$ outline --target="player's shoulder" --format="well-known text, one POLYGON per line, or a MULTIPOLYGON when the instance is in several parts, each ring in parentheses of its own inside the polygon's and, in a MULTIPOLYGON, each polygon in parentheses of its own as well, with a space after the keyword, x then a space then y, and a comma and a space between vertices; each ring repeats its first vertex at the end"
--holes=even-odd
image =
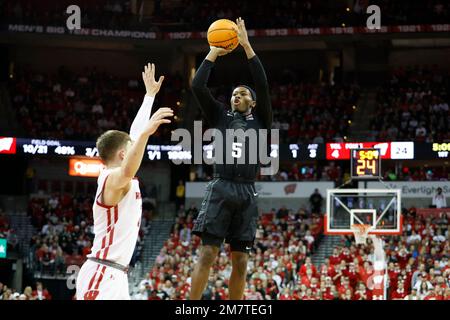
POLYGON ((102 184, 105 180, 110 174, 112 170, 112 169, 105 168, 101 170, 97 179, 98 184, 102 184))

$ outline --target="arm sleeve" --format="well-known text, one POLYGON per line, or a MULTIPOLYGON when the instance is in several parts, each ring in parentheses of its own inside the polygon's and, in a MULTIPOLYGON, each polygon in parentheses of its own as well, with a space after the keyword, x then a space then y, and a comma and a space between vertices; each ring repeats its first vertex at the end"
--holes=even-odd
POLYGON ((150 118, 150 116, 153 104, 155 98, 154 97, 150 97, 146 95, 142 104, 135 118, 132 123, 130 130, 130 136, 132 140, 132 141, 136 141, 142 131, 143 128, 146 124, 150 118))
POLYGON ((206 60, 204 60, 198 69, 193 79, 192 84, 192 90, 193 94, 197 101, 201 109, 210 125, 215 125, 219 119, 219 115, 223 112, 222 104, 217 100, 213 97, 207 85, 211 70, 214 66, 213 62, 206 60))
POLYGON ((255 89, 257 97, 257 102, 255 110, 258 117, 262 122, 266 129, 271 129, 272 123, 272 110, 271 101, 266 74, 263 66, 257 55, 248 60, 250 69, 253 79, 255 85, 255 89))

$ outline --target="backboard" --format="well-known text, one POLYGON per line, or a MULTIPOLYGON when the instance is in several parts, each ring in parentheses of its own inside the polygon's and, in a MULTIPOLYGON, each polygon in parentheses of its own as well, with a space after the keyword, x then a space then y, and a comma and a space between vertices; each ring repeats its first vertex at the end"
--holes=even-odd
POLYGON ((401 189, 327 189, 327 208, 325 218, 325 234, 336 235, 353 235, 351 225, 366 224, 372 226, 368 234, 385 235, 394 235, 401 234, 402 230, 401 199, 401 189))

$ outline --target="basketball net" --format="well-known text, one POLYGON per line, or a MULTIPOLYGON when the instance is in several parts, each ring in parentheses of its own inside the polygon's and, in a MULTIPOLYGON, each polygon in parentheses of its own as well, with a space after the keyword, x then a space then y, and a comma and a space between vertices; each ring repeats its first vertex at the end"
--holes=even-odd
POLYGON ((352 231, 354 235, 356 244, 366 244, 367 240, 368 234, 371 228, 371 225, 365 224, 353 224, 351 227, 352 231))

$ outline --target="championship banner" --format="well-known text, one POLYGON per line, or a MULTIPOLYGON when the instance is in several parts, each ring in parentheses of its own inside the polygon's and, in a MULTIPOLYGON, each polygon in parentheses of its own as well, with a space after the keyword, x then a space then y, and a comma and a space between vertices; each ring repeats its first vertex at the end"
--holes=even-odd
MULTIPOLYGON (((9 32, 49 34, 56 34, 60 35, 65 34, 79 36, 110 37, 134 39, 169 40, 202 39, 206 38, 206 32, 165 32, 161 33, 141 31, 121 30, 114 30, 90 28, 83 28, 79 30, 69 30, 62 26, 23 25, 21 24, 8 24, 3 30, 9 32)), ((320 28, 288 28, 248 30, 248 35, 252 37, 277 37, 300 36, 323 35, 343 35, 366 34, 410 33, 419 33, 423 32, 427 33, 446 32, 450 32, 450 24, 434 24, 430 25, 410 25, 386 26, 379 29, 370 30, 365 27, 342 27, 320 28)))

